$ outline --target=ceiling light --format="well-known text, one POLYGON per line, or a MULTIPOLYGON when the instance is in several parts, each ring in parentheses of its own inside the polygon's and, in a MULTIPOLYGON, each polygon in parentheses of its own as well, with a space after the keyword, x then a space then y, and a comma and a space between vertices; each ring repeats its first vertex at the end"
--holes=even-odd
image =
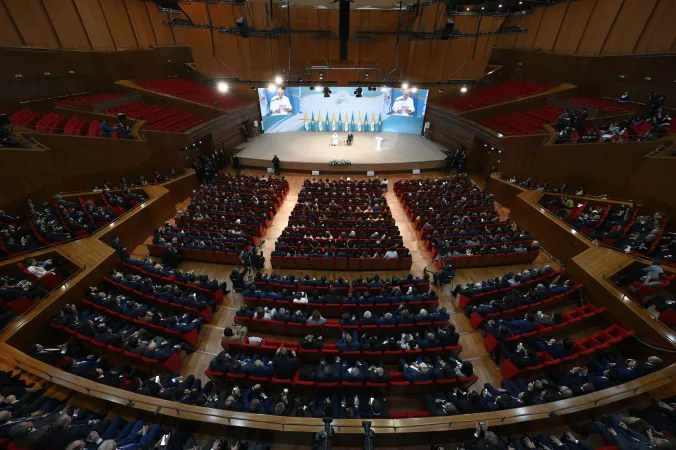
POLYGON ((281 82, 283 81, 281 76, 277 75, 275 78, 275 83, 279 85, 279 84, 283 83, 281 82))
POLYGON ((417 88, 416 87, 412 87, 414 88, 411 88, 411 93, 415 93, 417 92, 417 88))
POLYGON ((460 90, 462 94, 463 93, 466 93, 468 89, 466 86, 462 86, 460 90))
POLYGON ((369 74, 367 70, 364 75, 366 77, 364 78, 368 80, 369 74))
POLYGON ((407 82, 403 82, 401 86, 404 89, 408 89, 409 85, 407 82))
POLYGON ((227 83, 223 82, 219 82, 217 85, 218 91, 221 91, 219 92, 223 93, 227 92, 229 87, 227 83))
POLYGON ((319 79, 322 80, 323 80, 323 72, 319 72, 319 79))
POLYGON ((500 4, 499 3, 498 8, 502 8, 503 6, 504 5, 500 4))
POLYGON ((314 88, 314 89, 318 91, 322 91, 322 86, 318 85, 314 88))
POLYGON ((482 5, 481 10, 484 10, 484 7, 482 5))
POLYGON ((469 6, 468 8, 466 8, 467 11, 471 11, 470 10, 469 6))
POLYGON ((438 91, 440 92, 444 92, 444 88, 443 86, 439 86, 438 91))
POLYGON ((273 83, 270 83, 268 86, 268 90, 271 92, 273 92, 277 90, 277 86, 273 83))

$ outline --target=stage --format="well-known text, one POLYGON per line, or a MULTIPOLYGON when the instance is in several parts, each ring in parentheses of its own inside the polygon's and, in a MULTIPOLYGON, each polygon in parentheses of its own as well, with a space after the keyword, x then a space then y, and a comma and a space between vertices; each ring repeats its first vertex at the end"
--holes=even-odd
MULTIPOLYGON (((355 132, 352 146, 343 145, 331 146, 332 132, 304 132, 300 131, 265 134, 237 147, 241 166, 246 167, 266 168, 272 166, 271 161, 275 154, 280 158, 282 170, 294 171, 347 172, 373 171, 378 172, 400 172, 414 169, 427 170, 443 167, 445 155, 443 146, 417 135, 391 132, 355 132), (352 165, 342 166, 330 166, 329 160, 350 160, 352 165), (381 150, 377 152, 375 137, 382 137, 381 150)), ((348 133, 340 132, 338 137, 346 138, 348 133)))

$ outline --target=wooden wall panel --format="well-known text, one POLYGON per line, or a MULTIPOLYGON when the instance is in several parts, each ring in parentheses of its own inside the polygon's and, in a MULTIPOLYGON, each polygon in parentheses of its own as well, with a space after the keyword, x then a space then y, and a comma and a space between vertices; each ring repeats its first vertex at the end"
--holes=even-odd
POLYGON ((79 12, 81 18, 87 32, 89 39, 94 50, 103 50, 110 51, 115 49, 115 44, 113 40, 102 10, 100 5, 97 0, 74 0, 79 12))
POLYGON ((73 0, 42 0, 42 1, 56 32, 60 42, 64 48, 70 48, 82 50, 91 50, 92 47, 83 24, 73 0))
POLYGON ((111 34, 116 49, 122 49, 127 50, 140 48, 135 36, 131 21, 130 14, 127 10, 125 2, 117 0, 98 0, 104 15, 105 19, 111 34))
POLYGON ((623 0, 597 0, 590 17, 588 24, 593 24, 593 26, 587 26, 578 47, 578 54, 583 55, 598 55, 613 24, 623 2, 623 0))
POLYGON ((543 51, 551 51, 554 47, 555 42, 565 15, 569 6, 569 3, 561 3, 550 6, 547 6, 544 12, 533 46, 543 51))
POLYGON ((144 5, 150 19, 156 42, 159 45, 171 45, 176 43, 175 37, 173 33, 172 27, 163 24, 162 21, 170 19, 168 13, 163 13, 157 10, 156 5, 149 3, 145 3, 144 5))
POLYGON ((4 2, 0 2, 0 41, 3 45, 14 46, 23 45, 23 39, 14 23, 4 2))
POLYGON ((516 35, 515 46, 517 48, 533 48, 535 39, 538 32, 545 8, 535 8, 533 12, 525 17, 522 23, 522 28, 528 30, 528 33, 516 35))
MULTIPOLYGON (((465 66, 462 73, 464 79, 477 79, 482 77, 485 71, 486 66, 494 48, 495 36, 483 36, 478 38, 476 50, 470 63, 465 66)), ((502 23, 503 18, 499 17, 487 17, 482 20, 481 27, 481 32, 489 32, 496 31, 502 23)), ((471 41, 473 45, 473 39, 467 39, 471 41)))
POLYGON ((621 8, 615 20, 606 40, 601 52, 603 54, 619 55, 632 53, 643 30, 658 0, 624 0, 621 8))
MULTIPOLYGON (((509 35, 497 36, 495 42, 495 47, 506 48, 510 48, 514 47, 516 40, 517 35, 515 34, 509 35)), ((504 21, 504 26, 512 26, 521 25, 522 21, 524 17, 524 15, 508 16, 504 21)))
POLYGON ((156 41, 149 16, 145 7, 145 3, 134 0, 124 0, 126 8, 130 18, 136 40, 139 46, 139 48, 144 49, 150 48, 151 45, 156 43, 156 41))
POLYGON ((674 23, 676 23, 676 2, 669 0, 659 0, 650 17, 634 50, 637 54, 638 53, 668 52, 676 41, 676 33, 674 30, 674 23))
MULTIPOLYGON (((443 56, 444 63, 441 76, 439 81, 446 81, 449 79, 465 79, 465 67, 469 64, 468 60, 471 56, 474 45, 474 40, 469 38, 465 39, 449 39, 449 43, 443 56)), ((478 28, 478 17, 472 16, 460 16, 456 18, 455 27, 463 32, 470 33, 476 33, 478 28)))
POLYGON ((585 29, 589 24, 590 15, 595 5, 596 0, 591 1, 579 1, 570 3, 562 23, 554 48, 555 52, 572 54, 576 52, 585 29))
POLYGON ((24 41, 25 45, 47 48, 60 48, 60 42, 54 30, 47 12, 40 0, 4 0, 5 6, 24 41))

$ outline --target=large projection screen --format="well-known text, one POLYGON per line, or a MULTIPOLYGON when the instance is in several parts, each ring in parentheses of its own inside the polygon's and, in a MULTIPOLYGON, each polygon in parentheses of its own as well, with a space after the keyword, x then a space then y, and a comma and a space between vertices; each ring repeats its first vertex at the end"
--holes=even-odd
POLYGON ((263 128, 266 133, 272 133, 292 131, 335 131, 374 132, 384 131, 415 134, 421 134, 428 95, 428 89, 378 88, 375 92, 363 88, 361 99, 354 94, 356 87, 330 87, 332 92, 330 97, 325 97, 323 91, 306 87, 288 87, 284 89, 258 89, 260 107, 263 120, 263 128))

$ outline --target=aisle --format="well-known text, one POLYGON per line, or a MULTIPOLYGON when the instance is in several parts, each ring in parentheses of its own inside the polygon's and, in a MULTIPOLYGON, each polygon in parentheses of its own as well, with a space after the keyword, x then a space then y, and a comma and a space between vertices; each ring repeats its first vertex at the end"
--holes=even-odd
MULTIPOLYGON (((463 347, 461 358, 472 362, 479 380, 475 385, 475 389, 482 389, 485 382, 498 386, 502 378, 498 368, 488 357, 480 330, 473 330, 468 320, 457 305, 457 301, 450 294, 452 286, 447 284, 439 290, 440 302, 451 312, 451 320, 460 334, 460 343, 463 347)), ((196 353, 184 357, 182 375, 194 374, 205 382, 209 379, 203 374, 213 357, 222 350, 220 342, 223 330, 232 324, 236 311, 241 304, 241 296, 232 294, 227 297, 210 324, 206 324, 200 335, 196 353)), ((393 183, 399 178, 411 178, 413 175, 401 175, 389 180, 390 189, 385 196, 406 247, 410 250, 413 260, 411 271, 414 275, 421 276, 424 268, 435 270, 430 253, 426 250, 413 225, 408 219, 399 200, 392 190, 393 183)), ((289 183, 290 189, 267 230, 261 239, 265 241, 262 247, 266 260, 264 273, 273 273, 269 258, 277 238, 289 222, 289 216, 298 200, 298 195, 306 176, 293 174, 285 176, 289 183)), ((500 276, 508 272, 517 272, 529 267, 542 267, 546 264, 556 265, 543 252, 533 264, 474 268, 457 270, 455 283, 465 283, 500 276)), ((185 271, 193 270, 197 273, 204 273, 220 281, 227 280, 234 266, 192 261, 186 261, 179 267, 185 271)), ((275 270, 283 275, 294 274, 299 278, 308 273, 312 276, 334 278, 341 276, 351 280, 359 276, 372 276, 374 272, 292 270, 275 270)), ((377 272, 382 277, 402 276, 407 273, 401 272, 377 272)), ((147 247, 139 246, 134 253, 135 256, 147 256, 147 247)), ((247 174, 256 175, 265 174, 261 171, 246 171, 247 174)), ((187 200, 176 206, 178 210, 188 204, 187 200)), ((428 176, 440 176, 441 174, 432 173, 428 176)))

